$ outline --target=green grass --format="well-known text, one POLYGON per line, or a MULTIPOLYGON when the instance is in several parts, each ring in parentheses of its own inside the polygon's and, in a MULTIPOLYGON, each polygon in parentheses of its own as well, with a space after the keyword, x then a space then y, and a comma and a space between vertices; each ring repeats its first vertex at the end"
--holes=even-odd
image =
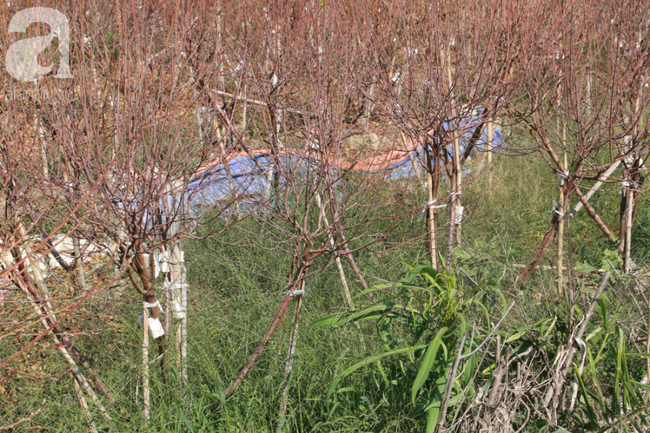
MULTIPOLYGON (((287 317, 252 372, 232 397, 223 403, 223 393, 255 349, 278 306, 291 263, 291 256, 274 249, 227 247, 221 241, 186 241, 184 245, 191 288, 189 292, 189 382, 184 386, 172 362, 166 384, 157 365, 152 366, 152 416, 147 428, 141 414, 142 390, 136 399, 141 360, 140 299, 130 287, 121 295, 98 296, 87 309, 95 314, 75 324, 94 334, 74 337, 119 402, 109 410, 115 421, 112 427, 103 422, 95 406, 90 402, 94 420, 102 431, 216 432, 276 431, 290 323, 287 317)), ((337 269, 322 258, 313 265, 317 271, 308 279, 293 374, 289 382, 289 409, 283 425, 283 432, 373 431, 423 431, 422 418, 397 402, 410 399, 409 389, 395 385, 393 392, 407 393, 407 399, 382 392, 382 379, 370 368, 343 380, 335 399, 326 400, 326 388, 345 367, 382 348, 374 326, 362 322, 359 328, 306 328, 317 319, 347 309, 337 269)), ((557 195, 557 182, 541 159, 532 156, 514 158, 498 156, 489 171, 466 188, 462 197, 469 217, 463 228, 463 246, 455 257, 453 269, 458 273, 462 290, 472 290, 473 280, 483 283, 494 280, 497 286, 521 302, 508 325, 515 327, 550 314, 554 303, 546 295, 554 291, 554 272, 537 272, 525 291, 514 293, 508 290, 515 273, 507 264, 525 264, 532 257, 547 227, 553 197, 557 195)), ((24 432, 27 427, 46 426, 53 432, 88 431, 68 373, 53 380, 13 376, 5 387, 9 396, 0 396, 0 424, 16 421, 37 408, 44 397, 48 400, 41 413, 15 430, 24 432)), ((426 255, 422 247, 394 250, 380 254, 362 251, 354 257, 369 283, 397 281, 407 273, 404 263, 425 263, 426 255)), ((571 223, 573 260, 597 265, 604 248, 613 248, 583 210, 571 223)), ((650 212, 644 201, 639 204, 633 250, 637 263, 646 263, 650 250, 650 212)), ((619 195, 614 190, 596 194, 591 202, 611 228, 616 228, 619 195)), ((29 356, 47 355, 46 369, 33 373, 41 376, 57 374, 67 368, 57 352, 43 341, 29 356)), ((621 287, 609 295, 614 308, 623 313, 638 316, 632 301, 621 287)), ((238 227, 226 232, 219 240, 236 242, 248 235, 238 227)), ((361 288, 345 259, 343 263, 353 293, 358 293, 361 288)), ((405 232, 425 225, 417 217, 403 223, 405 232)), ((0 340, 2 359, 16 346, 0 340)), ((555 265, 554 245, 542 264, 555 265)), ((390 375, 405 366, 388 363, 384 366, 390 375)), ((255 222, 246 219, 242 227, 255 231, 255 222)), ((261 240, 264 247, 272 248, 271 240, 261 240)), ((414 204, 423 200, 412 191, 414 204)), ((172 359, 176 355, 172 342, 170 350, 172 359)), ((152 360, 157 346, 150 347, 152 360)))

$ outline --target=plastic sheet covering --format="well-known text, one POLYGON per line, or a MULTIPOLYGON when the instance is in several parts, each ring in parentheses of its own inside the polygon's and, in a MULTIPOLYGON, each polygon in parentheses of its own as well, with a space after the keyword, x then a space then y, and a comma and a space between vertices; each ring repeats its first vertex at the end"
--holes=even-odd
MULTIPOLYGON (((191 210, 197 211, 215 206, 228 200, 236 200, 241 205, 253 204, 269 190, 270 171, 275 169, 268 149, 230 154, 225 160, 218 160, 201 168, 190 180, 187 200, 191 210)), ((382 173, 386 180, 399 180, 418 176, 419 163, 424 157, 426 143, 422 140, 418 141, 410 140, 401 151, 397 145, 393 150, 375 152, 369 156, 352 161, 342 158, 331 159, 325 162, 333 169, 339 169, 354 173, 382 173)), ((278 163, 282 165, 280 171, 307 176, 312 165, 316 168, 320 162, 317 158, 318 153, 285 148, 278 151, 278 163)), ((445 133, 453 135, 455 129, 462 132, 460 151, 464 152, 481 120, 479 116, 468 116, 456 122, 456 129, 451 121, 444 123, 445 133)), ((498 152, 504 142, 500 129, 494 127, 491 152, 498 152)), ((488 139, 485 126, 475 145, 475 151, 486 151, 488 139)), ((447 153, 452 156, 452 147, 448 146, 447 153)))

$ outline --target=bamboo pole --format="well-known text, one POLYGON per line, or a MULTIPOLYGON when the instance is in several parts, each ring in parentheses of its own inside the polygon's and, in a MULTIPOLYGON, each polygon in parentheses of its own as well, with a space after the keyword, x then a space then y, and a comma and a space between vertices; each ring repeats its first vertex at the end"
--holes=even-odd
POLYGON ((177 358, 177 366, 181 371, 182 378, 186 381, 188 376, 187 371, 187 295, 186 272, 184 265, 183 254, 178 241, 171 246, 170 262, 170 267, 172 286, 175 298, 180 301, 181 309, 184 313, 177 328, 176 342, 177 358))
POLYGON ((149 333, 149 317, 147 308, 143 306, 143 330, 142 353, 142 362, 143 370, 142 374, 143 380, 143 414, 146 423, 150 420, 150 399, 149 376, 149 357, 148 353, 149 333))
MULTIPOLYGON (((350 309, 354 308, 351 295, 345 274, 340 258, 337 253, 335 257, 335 262, 337 266, 343 287, 344 292, 347 303, 350 309)), ((324 207, 321 200, 320 194, 316 192, 315 199, 316 203, 319 208, 320 214, 327 229, 329 230, 330 226, 329 222, 325 213, 324 207)), ((333 237, 334 236, 329 236, 329 242, 332 247, 336 246, 333 237)))
POLYGON ((244 137, 247 135, 245 134, 247 127, 247 108, 248 104, 247 97, 247 87, 248 86, 244 85, 242 101, 243 103, 242 124, 242 137, 244 137))
MULTIPOLYGON (((171 314, 172 294, 171 290, 172 288, 172 282, 171 275, 169 271, 168 263, 169 259, 168 253, 169 249, 165 248, 165 251, 161 254, 165 254, 166 260, 165 266, 167 266, 167 272, 164 273, 163 278, 163 286, 165 293, 164 320, 164 329, 165 335, 164 337, 166 342, 169 342, 171 330, 171 314)), ((161 263, 161 268, 163 268, 163 263, 161 263)), ((161 269, 162 273, 163 269, 161 269)))
POLYGON ((435 200, 433 189, 434 189, 433 182, 433 177, 431 173, 429 173, 427 186, 428 202, 429 207, 427 211, 428 219, 429 243, 429 247, 431 267, 437 270, 439 266, 438 261, 437 247, 436 230, 435 200))
POLYGON ((462 242, 462 215, 463 211, 462 200, 462 169, 460 159, 460 137, 456 137, 454 141, 453 159, 454 159, 456 183, 454 190, 451 194, 455 194, 454 217, 452 224, 455 225, 457 246, 460 246, 462 242))
POLYGON ((365 100, 366 102, 364 108, 364 122, 366 130, 368 130, 370 123, 370 119, 372 114, 373 106, 372 100, 375 86, 374 81, 374 76, 373 81, 369 89, 368 95, 365 100))
MULTIPOLYGON (((182 292, 180 289, 181 278, 180 259, 180 252, 178 251, 178 247, 175 243, 170 246, 168 255, 169 265, 169 269, 170 291, 173 298, 181 303, 181 310, 182 308, 182 292)), ((176 337, 175 341, 176 357, 176 366, 178 370, 182 370, 183 360, 181 350, 183 337, 182 333, 183 331, 181 322, 179 322, 176 327, 176 337)))
MULTIPOLYGON (((427 185, 426 189, 427 197, 427 206, 429 206, 426 211, 427 213, 427 228, 429 233, 428 240, 428 247, 430 255, 431 268, 438 269, 437 243, 435 233, 435 214, 436 208, 434 204, 435 202, 435 198, 433 182, 433 178, 429 170, 427 177, 427 185)), ((420 178, 420 173, 419 166, 415 158, 404 133, 400 131, 402 141, 417 175, 418 179, 420 178)), ((427 145, 427 141, 424 139, 423 145, 427 145)), ((431 168, 433 164, 426 164, 431 168)))
POLYGON ((188 376, 187 353, 187 344, 188 340, 187 329, 187 309, 188 305, 187 294, 187 274, 182 255, 181 253, 181 301, 182 309, 185 313, 182 319, 181 326, 182 335, 181 346, 181 351, 182 375, 183 379, 187 384, 188 376))
POLYGON ((582 197, 580 202, 576 204, 572 211, 570 213, 571 217, 575 216, 578 211, 587 203, 592 196, 604 183, 609 177, 620 165, 621 161, 619 160, 613 164, 599 177, 597 182, 589 189, 588 193, 584 195, 584 200, 582 197))
POLYGON ((292 323, 292 330, 289 343, 287 359, 285 367, 284 378, 281 403, 279 412, 280 428, 288 405, 288 383, 289 377, 292 371, 298 335, 298 331, 304 291, 305 291, 305 279, 303 278, 300 284, 300 289, 295 296, 296 301, 294 309, 294 317, 292 323))
POLYGON ((632 270, 631 249, 631 236, 633 223, 634 203, 634 193, 632 185, 632 177, 630 176, 628 181, 627 192, 626 218, 625 223, 625 249, 624 264, 625 272, 628 273, 632 270))
POLYGON ((86 285, 85 276, 82 259, 80 244, 79 238, 72 233, 72 238, 73 246, 75 257, 74 262, 74 266, 76 273, 79 287, 82 291, 86 289, 86 285))
POLYGON ((431 267, 435 269, 439 268, 438 257, 437 234, 436 219, 437 221, 437 207, 436 202, 440 176, 439 170, 440 166, 440 156, 436 147, 436 155, 432 154, 426 138, 423 144, 428 147, 425 152, 427 171, 427 206, 429 206, 427 210, 427 222, 428 242, 427 246, 429 251, 431 267))
MULTIPOLYGON (((634 175, 630 169, 630 175, 628 176, 627 193, 627 197, 625 231, 625 251, 624 264, 625 272, 628 273, 632 271, 631 246, 631 242, 635 202, 634 198, 635 194, 634 187, 634 175)), ((640 95, 643 87, 640 87, 635 103, 635 114, 638 114, 640 107, 640 95)), ((637 133, 637 127, 635 123, 634 133, 635 137, 637 133)))
MULTIPOLYGON (((86 285, 85 276, 81 254, 80 242, 78 237, 74 235, 74 231, 72 234, 72 238, 74 253, 75 256, 73 265, 77 278, 77 282, 81 290, 86 290, 86 285)), ((69 165, 66 160, 65 164, 67 169, 63 171, 63 177, 65 185, 69 188, 69 193, 74 193, 73 187, 70 184, 68 172, 72 172, 70 165, 69 165)), ((68 117, 68 121, 70 121, 69 116, 68 117)))
MULTIPOLYGON (((563 295, 563 285, 564 281, 563 272, 563 251, 565 208, 564 204, 565 200, 564 190, 565 178, 564 179, 565 173, 560 175, 559 190, 559 200, 557 212, 559 216, 558 229, 558 246, 557 277, 557 288, 559 297, 563 295)), ((564 164, 564 168, 566 171, 568 164, 567 165, 566 141, 566 123, 563 121, 562 134, 562 141, 564 164)))
MULTIPOLYGON (((44 308, 45 313, 53 323, 57 323, 56 313, 54 315, 54 309, 50 301, 50 294, 42 274, 37 264, 40 260, 25 259, 25 268, 30 270, 33 275, 34 282, 42 294, 42 299, 41 308, 44 308)), ((102 381, 92 368, 86 359, 73 344, 70 349, 75 355, 86 369, 91 379, 99 391, 112 403, 116 403, 114 396, 110 393, 102 381)), ((19 232, 21 236, 26 237, 26 231, 21 221, 18 226, 19 232)), ((52 335, 56 333, 58 328, 53 328, 52 335)))
MULTIPOLYGON (((247 103, 268 108, 268 104, 262 101, 246 97, 247 98, 223 91, 217 90, 210 90, 215 94, 229 98, 241 101, 245 100, 247 103)), ((312 115, 313 113, 301 110, 299 110, 287 107, 284 107, 283 110, 290 113, 308 115, 312 115)))
POLYGON ((89 428, 92 433, 99 433, 89 411, 88 405, 78 382, 75 376, 71 373, 74 389, 87 422, 89 428))
MULTIPOLYGON (((452 184, 450 204, 450 231, 449 242, 447 258, 447 267, 450 263, 451 251, 453 247, 453 231, 456 230, 456 237, 457 245, 461 246, 461 234, 462 202, 461 198, 462 182, 462 171, 460 155, 460 131, 456 129, 456 125, 454 123, 453 128, 455 136, 452 147, 452 184)), ((448 91, 450 91, 452 123, 456 121, 457 112, 455 104, 455 99, 453 95, 453 88, 452 71, 450 55, 450 47, 445 52, 445 61, 448 84, 448 91)), ((450 42, 449 46, 453 45, 450 42)))
POLYGON ((488 120, 487 131, 487 146, 486 144, 487 160, 488 164, 492 164, 492 142, 494 130, 494 126, 491 116, 488 120))
POLYGON ((45 136, 40 117, 37 114, 34 121, 34 127, 38 136, 41 146, 42 170, 43 177, 47 179, 49 176, 49 172, 47 156, 46 143, 45 136))
MULTIPOLYGON (((51 330, 47 333, 52 339, 56 347, 61 353, 66 361, 71 366, 71 372, 98 407, 102 415, 107 422, 112 422, 112 419, 86 379, 74 360, 69 353, 65 344, 60 341, 54 332, 51 330)), ((47 315, 47 310, 43 311, 29 292, 19 273, 15 269, 14 273, 16 277, 16 283, 25 294, 30 304, 39 318, 44 329, 48 329, 50 326, 44 316, 47 315)), ((5 254, 2 258, 6 268, 11 268, 13 265, 5 254)))

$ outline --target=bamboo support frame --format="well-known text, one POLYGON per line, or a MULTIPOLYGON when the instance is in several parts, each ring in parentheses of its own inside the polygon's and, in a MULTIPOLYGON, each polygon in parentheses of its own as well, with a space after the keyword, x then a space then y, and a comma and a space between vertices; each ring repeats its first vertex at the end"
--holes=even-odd
POLYGON ((89 428, 92 433, 98 433, 97 428, 93 420, 89 410, 88 405, 77 379, 72 373, 71 375, 73 384, 75 391, 89 428))
MULTIPOLYGON (((57 348, 71 368, 71 372, 98 407, 102 415, 107 422, 112 422, 112 419, 86 379, 74 360, 69 353, 65 344, 59 340, 52 329, 48 333, 52 339, 57 348)), ((39 318, 44 329, 50 328, 50 325, 45 317, 49 314, 46 304, 38 304, 32 295, 29 291, 17 270, 14 272, 16 276, 16 283, 25 294, 30 304, 39 318)), ((11 268, 12 264, 6 256, 2 258, 6 268, 11 268)))
MULTIPOLYGON (((345 274, 339 255, 335 255, 335 262, 337 266, 343 287, 345 298, 347 302, 349 308, 353 308, 353 304, 351 295, 345 274)), ((317 205, 319 209, 320 215, 325 225, 328 230, 330 229, 330 225, 325 212, 323 204, 319 193, 315 194, 315 200, 317 205)), ((329 243, 333 248, 335 244, 333 237, 329 235, 329 243)))

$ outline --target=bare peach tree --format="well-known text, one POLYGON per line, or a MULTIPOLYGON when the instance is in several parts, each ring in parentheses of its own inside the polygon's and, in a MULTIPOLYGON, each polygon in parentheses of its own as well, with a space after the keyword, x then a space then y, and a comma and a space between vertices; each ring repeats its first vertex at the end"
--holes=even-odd
POLYGON ((238 376, 224 393, 228 398, 252 369, 285 316, 293 299, 294 309, 282 390, 281 419, 288 405, 288 385, 296 352, 300 314, 310 275, 338 262, 338 258, 347 258, 361 284, 365 282, 353 259, 355 252, 373 247, 396 248, 412 235, 399 227, 399 220, 420 211, 405 205, 404 193, 409 183, 408 175, 401 183, 391 183, 391 167, 395 161, 408 160, 408 154, 395 130, 379 131, 384 138, 373 144, 352 146, 352 138, 363 136, 373 125, 369 122, 356 122, 349 114, 350 101, 357 98, 376 65, 362 60, 373 54, 368 48, 350 49, 349 40, 364 39, 354 32, 370 30, 370 21, 362 28, 362 20, 341 5, 323 5, 316 3, 289 11, 284 7, 245 2, 237 9, 224 11, 222 22, 225 34, 232 35, 232 40, 225 43, 233 67, 228 69, 226 84, 247 89, 245 99, 237 90, 212 92, 238 102, 231 112, 215 104, 215 111, 233 139, 240 156, 251 168, 250 176, 256 179, 259 211, 252 218, 258 227, 249 230, 237 247, 272 248, 291 265, 280 304, 265 334, 238 376), (267 246, 266 239, 274 239, 275 245, 267 246))
POLYGON ((558 234, 558 288, 562 288, 562 227, 569 211, 569 199, 574 192, 580 201, 570 216, 584 206, 598 226, 612 242, 617 242, 625 259, 625 271, 631 268, 629 249, 635 198, 639 193, 638 184, 643 161, 648 157, 648 132, 647 117, 650 95, 646 88, 649 57, 645 44, 643 29, 647 23, 650 10, 646 6, 637 4, 635 8, 622 10, 613 6, 583 10, 581 2, 565 3, 550 15, 557 27, 543 26, 537 38, 538 48, 534 56, 537 67, 521 71, 527 75, 520 91, 523 97, 511 106, 510 114, 533 138, 541 155, 559 178, 559 193, 548 228, 532 261, 519 275, 517 284, 521 285, 529 278, 558 234), (605 224, 588 200, 601 184, 614 181, 622 181, 621 227, 619 236, 605 224), (599 181, 586 195, 581 190, 581 181, 599 181), (611 177, 619 167, 623 167, 622 177, 611 177))
MULTIPOLYGON (((95 401, 107 421, 111 418, 85 377, 88 373, 96 388, 111 401, 115 400, 58 324, 96 293, 124 284, 121 276, 126 275, 143 300, 143 362, 144 418, 149 418, 150 402, 147 383, 149 359, 147 341, 150 335, 157 340, 164 373, 167 362, 167 347, 172 317, 176 318, 181 371, 187 379, 186 280, 179 240, 195 236, 196 229, 220 217, 235 199, 227 192, 212 200, 210 173, 200 167, 226 158, 230 149, 206 140, 200 116, 202 102, 196 100, 202 86, 213 86, 219 78, 213 66, 215 46, 207 42, 220 32, 207 5, 184 6, 168 3, 159 8, 150 3, 141 8, 126 8, 119 2, 88 5, 75 4, 62 11, 69 19, 71 33, 78 36, 71 45, 70 56, 73 78, 66 81, 44 76, 37 84, 23 85, 8 78, 3 113, 3 159, 5 216, 2 232, 5 285, 11 283, 23 291, 29 306, 37 315, 27 317, 6 335, 14 335, 40 323, 44 329, 37 338, 1 364, 3 368, 48 334, 70 364, 77 384, 95 401), (58 258, 69 273, 75 272, 75 278, 56 281, 57 295, 50 295, 40 265, 60 242, 68 242, 62 233, 74 240, 74 263, 58 258), (109 257, 103 265, 85 274, 84 265, 92 251, 109 257), (157 277, 155 256, 163 256, 163 277, 157 277), (71 287, 70 291, 59 294, 60 287, 71 287), (77 368, 77 363, 84 365, 85 373, 77 368), (165 299, 165 316, 160 299, 165 299)), ((2 291, 8 302, 25 312, 24 304, 2 291)), ((56 56, 50 53, 49 61, 56 63, 56 56)), ((87 407, 82 393, 79 404, 87 407)))
MULTIPOLYGON (((519 74, 514 73, 516 67, 527 68, 525 52, 530 49, 532 38, 517 28, 521 25, 518 10, 499 7, 500 2, 486 2, 419 4, 407 7, 399 2, 388 5, 370 2, 364 6, 365 16, 373 21, 373 31, 369 33, 371 60, 378 71, 372 96, 375 116, 402 131, 404 144, 412 151, 422 146, 416 156, 426 176, 427 196, 425 207, 427 242, 432 267, 438 267, 439 208, 447 207, 449 212, 445 262, 449 265, 453 248, 459 242, 463 208, 461 200, 465 162, 478 150, 490 151, 486 132, 489 126, 501 115, 518 83, 519 74), (446 174, 449 191, 440 192, 446 174), (449 199, 448 205, 440 204, 449 199)), ((528 13, 536 11, 532 6, 528 13)))

